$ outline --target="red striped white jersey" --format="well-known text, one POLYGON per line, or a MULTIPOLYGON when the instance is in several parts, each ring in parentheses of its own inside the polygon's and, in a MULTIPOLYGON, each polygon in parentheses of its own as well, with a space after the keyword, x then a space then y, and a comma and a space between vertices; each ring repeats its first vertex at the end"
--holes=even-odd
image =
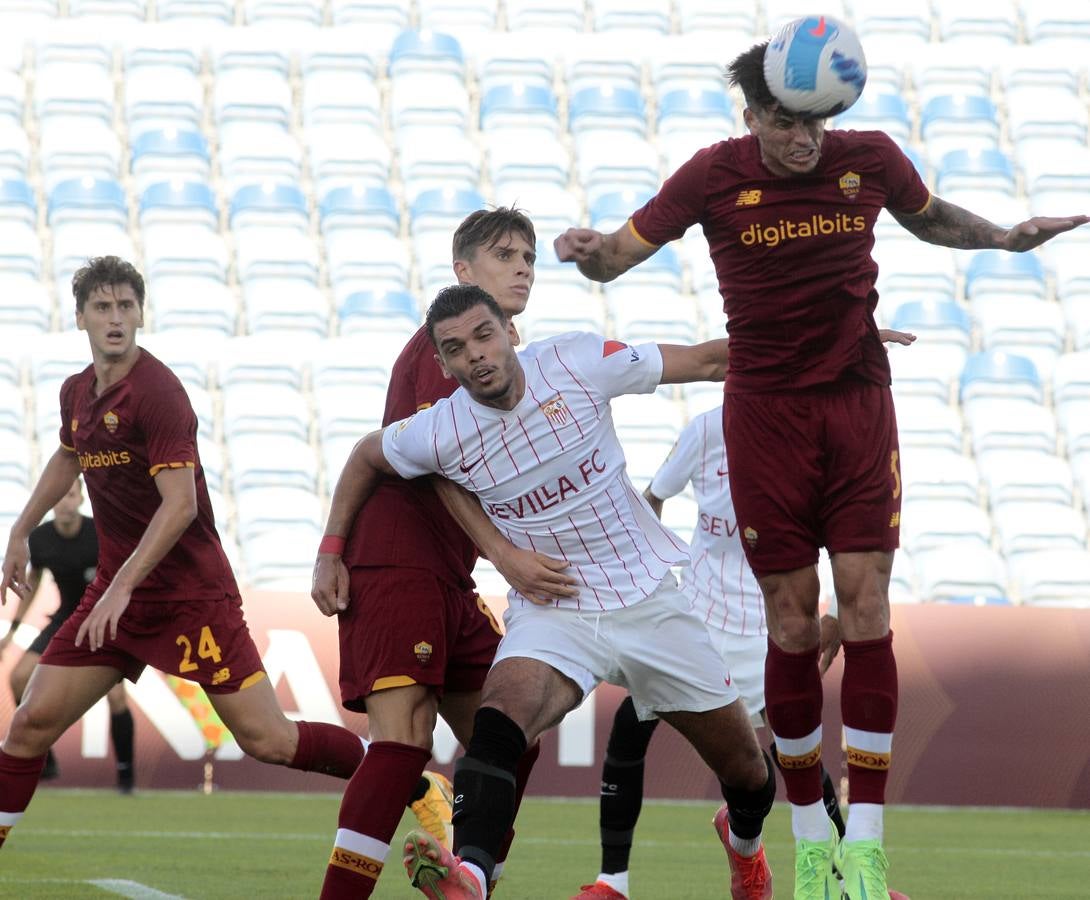
MULTIPOLYGON (((651 594, 672 566, 688 562, 687 544, 659 522, 627 476, 625 458, 613 424, 609 400, 624 393, 653 393, 662 378, 662 357, 656 343, 631 346, 590 333, 574 332, 530 344, 517 355, 526 377, 526 393, 510 412, 478 404, 462 387, 433 406, 386 428, 382 444, 387 461, 406 479, 437 472, 475 493, 494 524, 515 545, 569 561, 579 596, 555 601, 558 607, 604 610, 630 606, 651 594)), ((508 596, 512 604, 529 602, 513 589, 508 596)))
POLYGON ((698 516, 691 547, 692 565, 682 573, 682 587, 693 603, 693 608, 708 625, 739 635, 767 635, 764 600, 756 579, 745 558, 728 479, 729 471, 722 426, 722 406, 694 418, 682 431, 670 454, 652 480, 650 490, 657 497, 664 500, 681 492, 691 481, 698 507, 698 516))

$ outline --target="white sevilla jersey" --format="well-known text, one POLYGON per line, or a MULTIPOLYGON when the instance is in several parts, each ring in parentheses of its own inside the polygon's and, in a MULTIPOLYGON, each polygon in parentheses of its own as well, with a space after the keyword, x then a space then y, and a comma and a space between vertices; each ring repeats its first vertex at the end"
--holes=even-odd
MULTIPOLYGON (((661 380, 662 360, 657 344, 630 346, 589 333, 573 332, 530 344, 518 356, 526 377, 526 393, 513 410, 503 411, 477 403, 463 387, 426 410, 385 429, 382 449, 389 462, 405 479, 436 472, 474 492, 498 529, 515 545, 569 561, 579 597, 556 600, 556 606, 586 610, 614 609, 632 605, 650 595, 673 565, 688 562, 687 544, 661 524, 628 479, 624 455, 614 429, 609 399, 627 393, 652 393, 661 380)), ((528 603, 520 593, 510 590, 510 602, 528 603)))
POLYGON ((722 427, 722 406, 693 419, 682 431, 672 451, 653 479, 650 488, 654 495, 664 500, 681 492, 689 481, 693 483, 699 514, 692 542, 692 566, 683 575, 683 587, 693 603, 693 609, 710 625, 738 635, 767 635, 764 601, 756 579, 745 558, 729 485, 727 460, 722 427))

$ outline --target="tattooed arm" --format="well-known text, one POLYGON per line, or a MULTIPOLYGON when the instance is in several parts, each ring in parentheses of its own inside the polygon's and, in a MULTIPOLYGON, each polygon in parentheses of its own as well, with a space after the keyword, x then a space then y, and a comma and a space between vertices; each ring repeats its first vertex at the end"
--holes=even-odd
POLYGON ((1000 227, 958 206, 933 196, 929 205, 920 214, 891 213, 900 225, 920 239, 930 243, 960 249, 1000 249, 1016 252, 1023 252, 1034 248, 1060 234, 1090 222, 1090 217, 1081 215, 1064 218, 1048 217, 1035 217, 1007 229, 1000 227))

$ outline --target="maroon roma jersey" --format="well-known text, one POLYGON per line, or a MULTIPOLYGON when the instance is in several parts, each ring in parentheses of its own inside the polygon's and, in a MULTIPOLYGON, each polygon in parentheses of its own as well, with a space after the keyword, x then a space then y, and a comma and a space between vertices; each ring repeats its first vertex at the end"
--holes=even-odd
MULTIPOLYGON (((384 477, 354 522, 343 556, 347 566, 394 566, 429 570, 442 580, 459 588, 473 588, 471 573, 478 556, 473 543, 448 513, 426 477, 409 481, 384 477)), ((454 378, 446 378, 435 358, 435 348, 423 326, 407 343, 393 366, 383 418, 384 426, 408 417, 452 394, 459 384, 454 378)))
POLYGON ((77 454, 90 497, 99 547, 97 572, 88 590, 102 594, 136 547, 162 500, 154 480, 161 469, 187 467, 194 470, 198 514, 173 546, 132 594, 134 600, 178 601, 216 599, 239 593, 216 530, 205 478, 196 448, 197 420, 183 385, 169 368, 144 349, 129 374, 97 396, 94 390, 96 374, 92 365, 65 381, 60 392, 61 419, 60 444, 77 454))
POLYGON ((817 170, 805 176, 775 177, 761 162, 758 142, 754 136, 726 140, 699 151, 664 183, 658 194, 633 215, 629 225, 643 242, 657 246, 680 237, 692 224, 701 223, 708 242, 728 320, 730 363, 726 392, 777 391, 804 388, 849 377, 890 384, 890 369, 873 314, 878 298, 875 283, 879 268, 872 257, 874 223, 882 208, 910 214, 924 211, 931 196, 908 158, 885 133, 826 131, 817 170))

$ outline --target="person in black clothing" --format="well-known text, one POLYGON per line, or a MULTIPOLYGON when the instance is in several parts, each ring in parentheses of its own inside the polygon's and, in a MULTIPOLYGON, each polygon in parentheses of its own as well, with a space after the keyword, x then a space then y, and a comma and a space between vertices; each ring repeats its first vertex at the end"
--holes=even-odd
MULTIPOLYGON (((68 492, 54 508, 54 518, 32 530, 29 539, 32 593, 19 603, 7 633, 0 641, 0 657, 4 653, 34 600, 43 570, 50 570, 60 594, 60 604, 45 627, 18 661, 10 674, 10 684, 17 706, 20 702, 39 659, 53 635, 77 607, 87 586, 94 578, 98 554, 98 544, 93 520, 79 513, 83 498, 81 479, 77 478, 68 492)), ((134 726, 123 683, 119 682, 107 695, 111 718, 111 736, 116 760, 118 789, 123 793, 131 793, 134 780, 134 726)), ((43 780, 59 776, 59 768, 51 750, 42 773, 43 780)))

